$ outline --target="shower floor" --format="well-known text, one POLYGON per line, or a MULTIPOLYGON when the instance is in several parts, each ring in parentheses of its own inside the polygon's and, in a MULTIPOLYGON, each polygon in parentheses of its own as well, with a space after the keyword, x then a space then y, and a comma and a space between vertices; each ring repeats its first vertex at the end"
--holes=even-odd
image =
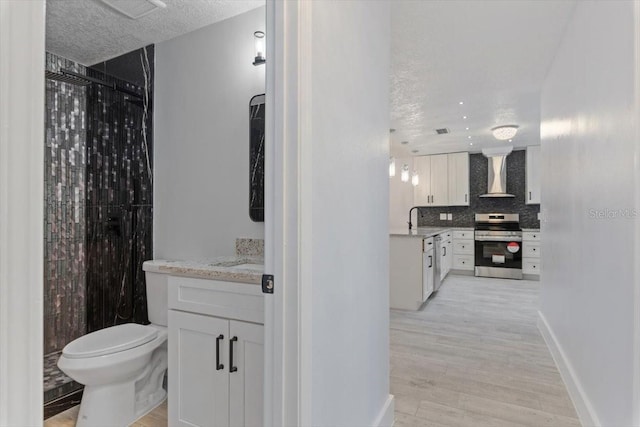
POLYGON ((82 386, 74 381, 58 369, 57 362, 61 352, 55 352, 44 356, 43 382, 44 396, 44 402, 47 403, 80 389, 82 386))

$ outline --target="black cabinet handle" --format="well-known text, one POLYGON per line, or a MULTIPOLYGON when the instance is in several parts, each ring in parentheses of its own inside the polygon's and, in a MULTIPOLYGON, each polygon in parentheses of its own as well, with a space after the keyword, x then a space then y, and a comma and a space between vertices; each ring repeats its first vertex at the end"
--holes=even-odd
POLYGON ((446 256, 446 247, 443 247, 443 256, 446 256))
POLYGON ((235 372, 238 370, 236 366, 233 366, 233 343, 237 341, 238 341, 238 337, 234 335, 234 337, 230 339, 230 344, 229 342, 230 348, 229 363, 230 367, 229 371, 231 372, 235 372))
POLYGON ((431 254, 430 256, 428 256, 430 263, 428 267, 431 268, 433 265, 432 258, 431 254))
POLYGON ((529 191, 529 200, 531 200, 532 196, 531 195, 531 191, 529 191))
POLYGON ((220 363, 220 353, 219 355, 220 349, 220 341, 224 339, 224 335, 220 334, 216 339, 216 370, 220 370, 224 369, 224 365, 220 363))
POLYGON ((467 194, 465 194, 465 204, 467 201, 467 194))

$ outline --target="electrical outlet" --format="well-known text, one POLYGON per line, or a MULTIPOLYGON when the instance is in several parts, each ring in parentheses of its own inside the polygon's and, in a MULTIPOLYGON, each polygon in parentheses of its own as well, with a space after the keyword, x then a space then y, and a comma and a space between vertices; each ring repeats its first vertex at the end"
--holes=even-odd
POLYGON ((447 214, 445 213, 440 213, 440 220, 446 220, 447 218, 447 214))
POLYGON ((448 213, 447 216, 447 220, 452 220, 452 213, 448 213))

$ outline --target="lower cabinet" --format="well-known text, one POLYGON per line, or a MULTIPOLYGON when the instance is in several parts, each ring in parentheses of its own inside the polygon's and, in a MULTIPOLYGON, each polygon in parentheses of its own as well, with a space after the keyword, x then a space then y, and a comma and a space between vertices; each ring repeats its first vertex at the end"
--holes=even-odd
POLYGON ((459 229, 453 231, 453 270, 473 272, 475 263, 474 254, 474 229, 459 229))
POLYGON ((540 247, 541 239, 540 230, 524 231, 523 234, 522 271, 524 275, 528 275, 530 279, 539 280, 542 268, 541 257, 541 245, 540 247))
MULTIPOLYGON (((169 338, 169 366, 168 370, 169 402, 169 425, 194 427, 263 426, 264 328, 262 324, 210 315, 215 306, 208 308, 206 295, 208 291, 221 295, 220 289, 216 290, 215 283, 221 283, 230 289, 234 286, 253 286, 258 289, 257 285, 230 284, 212 281, 211 289, 206 289, 206 280, 188 279, 181 278, 176 282, 169 284, 169 305, 171 309, 173 295, 179 295, 182 305, 191 294, 202 305, 204 314, 170 309, 168 322, 169 338)), ((219 302, 231 302, 225 310, 232 313, 234 293, 228 292, 228 296, 219 302)), ((173 299, 174 306, 179 302, 173 299)))

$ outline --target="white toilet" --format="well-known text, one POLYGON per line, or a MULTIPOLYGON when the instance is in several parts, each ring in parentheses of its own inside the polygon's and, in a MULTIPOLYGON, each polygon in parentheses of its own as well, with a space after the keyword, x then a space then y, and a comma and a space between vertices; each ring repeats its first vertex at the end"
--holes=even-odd
POLYGON ((167 275, 146 272, 146 282, 148 314, 151 325, 124 324, 96 331, 81 337, 66 345, 58 362, 58 367, 71 378, 85 386, 78 416, 76 427, 111 426, 127 426, 159 405, 166 398, 166 391, 163 387, 164 376, 167 369, 167 320, 168 316, 167 295, 167 275))

